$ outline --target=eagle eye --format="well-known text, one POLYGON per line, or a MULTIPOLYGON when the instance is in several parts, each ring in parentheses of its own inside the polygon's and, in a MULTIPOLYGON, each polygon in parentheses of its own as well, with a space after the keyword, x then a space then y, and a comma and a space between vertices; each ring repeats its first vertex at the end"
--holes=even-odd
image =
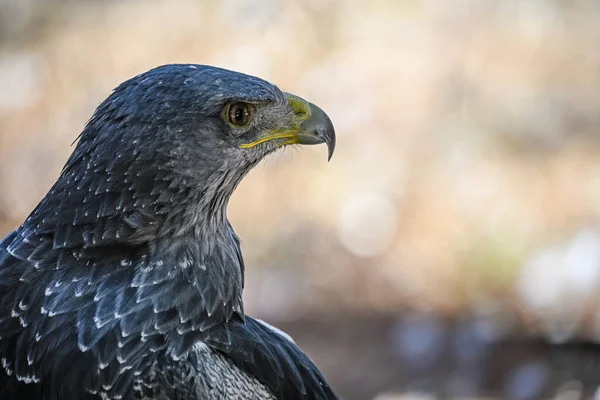
POLYGON ((229 123, 235 126, 239 127, 243 127, 247 125, 250 121, 252 114, 252 110, 250 105, 246 103, 240 102, 236 102, 227 106, 226 113, 227 118, 229 123))

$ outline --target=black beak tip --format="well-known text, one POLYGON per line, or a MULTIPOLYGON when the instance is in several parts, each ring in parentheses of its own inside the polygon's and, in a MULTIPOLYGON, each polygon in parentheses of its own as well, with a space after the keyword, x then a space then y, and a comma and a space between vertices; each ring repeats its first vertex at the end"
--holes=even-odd
POLYGON ((327 146, 328 152, 328 161, 330 161, 333 155, 335 148, 336 142, 335 138, 335 134, 332 127, 320 127, 316 129, 315 133, 315 137, 322 143, 324 142, 327 146))
POLYGON ((333 125, 329 117, 324 113, 324 118, 325 122, 317 131, 318 136, 322 138, 322 140, 326 143, 328 150, 328 162, 330 161, 334 153, 336 144, 336 139, 335 130, 333 125))
POLYGON ((335 135, 331 135, 333 136, 330 136, 330 140, 326 140, 326 144, 328 149, 328 162, 330 161, 334 153, 336 144, 335 135))

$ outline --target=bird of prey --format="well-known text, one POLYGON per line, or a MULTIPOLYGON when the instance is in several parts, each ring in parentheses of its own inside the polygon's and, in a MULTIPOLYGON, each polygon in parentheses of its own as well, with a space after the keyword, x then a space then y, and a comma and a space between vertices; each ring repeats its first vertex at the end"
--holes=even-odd
POLYGON ((317 367, 285 334, 243 313, 244 264, 238 239, 226 217, 227 202, 243 176, 269 153, 291 144, 327 144, 330 158, 335 148, 335 133, 330 119, 320 108, 259 78, 211 66, 178 64, 158 67, 122 83, 101 103, 82 131, 78 142, 55 184, 20 227, 0 241, 0 400, 198 399, 207 400, 240 399, 337 399, 317 367))

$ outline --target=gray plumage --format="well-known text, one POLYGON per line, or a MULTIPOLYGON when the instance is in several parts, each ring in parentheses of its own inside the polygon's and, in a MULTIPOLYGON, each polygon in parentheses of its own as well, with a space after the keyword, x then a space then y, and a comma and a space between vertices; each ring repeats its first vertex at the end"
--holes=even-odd
MULTIPOLYGON (((193 398, 254 400, 259 399, 272 400, 276 399, 266 386, 262 384, 254 377, 235 365, 225 356, 215 351, 203 343, 199 343, 192 348, 193 358, 203 362, 191 362, 182 367, 180 363, 164 364, 156 373, 161 373, 170 380, 169 384, 173 387, 192 387, 192 395, 186 390, 185 395, 193 398)), ((150 390, 140 387, 140 393, 147 393, 146 399, 170 400, 169 395, 160 390, 155 390, 156 386, 151 386, 150 390)))
POLYGON ((242 298, 244 267, 239 240, 225 217, 228 199, 247 172, 268 154, 285 145, 327 143, 331 154, 336 143, 332 124, 320 109, 258 78, 213 67, 194 65, 168 65, 151 70, 121 84, 98 108, 83 131, 58 180, 23 224, 0 242, 0 398, 4 400, 117 399, 336 399, 320 372, 292 341, 244 314, 242 298), (238 124, 244 110, 250 116, 248 124, 238 124))

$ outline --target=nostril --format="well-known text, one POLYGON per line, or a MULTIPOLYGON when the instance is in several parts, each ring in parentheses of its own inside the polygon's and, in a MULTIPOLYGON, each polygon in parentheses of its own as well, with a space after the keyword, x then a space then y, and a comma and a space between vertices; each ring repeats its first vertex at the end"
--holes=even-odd
POLYGON ((304 111, 298 111, 294 113, 296 117, 296 118, 301 119, 305 119, 308 115, 308 113, 304 111))

